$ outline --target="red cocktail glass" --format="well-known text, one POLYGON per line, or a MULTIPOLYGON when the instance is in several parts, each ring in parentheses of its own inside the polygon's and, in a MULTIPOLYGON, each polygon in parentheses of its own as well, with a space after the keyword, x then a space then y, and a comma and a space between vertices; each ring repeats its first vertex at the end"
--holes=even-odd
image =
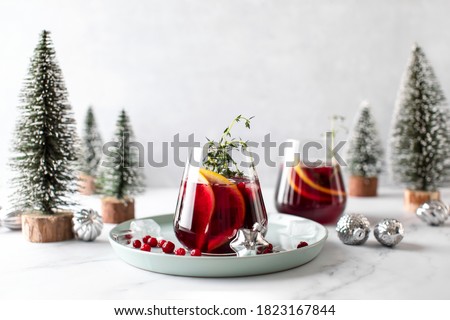
POLYGON ((228 177, 202 167, 201 162, 194 163, 193 158, 199 159, 200 148, 194 148, 191 154, 189 162, 186 166, 184 175, 181 183, 177 206, 175 214, 174 225, 175 234, 180 242, 189 249, 200 249, 203 253, 220 254, 233 253, 229 245, 240 228, 246 228, 251 229, 256 222, 267 228, 267 216, 264 204, 259 181, 253 166, 246 168, 242 176, 228 177))
POLYGON ((346 194, 340 166, 337 164, 328 165, 324 164, 306 165, 302 162, 298 163, 285 161, 281 168, 276 190, 276 207, 279 212, 291 214, 307 218, 323 224, 331 224, 336 222, 345 209, 346 201, 346 194))

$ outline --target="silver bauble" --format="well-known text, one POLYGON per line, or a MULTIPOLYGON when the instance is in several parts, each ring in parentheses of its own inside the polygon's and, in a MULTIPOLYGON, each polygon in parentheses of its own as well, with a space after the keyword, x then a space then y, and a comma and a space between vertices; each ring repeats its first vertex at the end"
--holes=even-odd
POLYGON ((434 200, 423 203, 416 211, 416 215, 422 220, 428 224, 434 226, 438 226, 442 224, 447 220, 449 216, 449 212, 448 208, 442 201, 438 200, 434 200))
POLYGON ((339 239, 345 244, 352 245, 359 245, 364 244, 367 240, 369 236, 370 232, 370 223, 364 215, 360 214, 346 214, 340 218, 337 224, 336 230, 338 234, 339 239))
POLYGON ((21 219, 22 211, 18 210, 10 212, 3 217, 0 218, 0 226, 3 226, 8 228, 11 230, 21 230, 22 228, 21 219))
POLYGON ((396 245, 403 239, 404 235, 404 229, 402 224, 398 220, 394 219, 384 219, 375 226, 374 231, 374 235, 377 240, 382 244, 389 247, 392 247, 396 245))
POLYGON ((73 221, 73 231, 77 239, 85 241, 92 241, 96 239, 101 233, 103 227, 103 223, 102 218, 95 210, 89 209, 82 209, 74 214, 73 221))

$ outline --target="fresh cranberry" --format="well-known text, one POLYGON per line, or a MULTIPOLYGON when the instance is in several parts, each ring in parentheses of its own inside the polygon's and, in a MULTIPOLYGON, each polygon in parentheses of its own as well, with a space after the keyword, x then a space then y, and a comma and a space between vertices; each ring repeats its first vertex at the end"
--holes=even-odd
POLYGON ((142 240, 143 240, 143 243, 148 243, 148 242, 151 237, 150 235, 145 235, 147 236, 144 236, 142 240))
POLYGON ((132 237, 132 234, 127 234, 124 236, 126 240, 127 238, 128 240, 132 239, 133 235, 132 237))
POLYGON ((179 248, 174 251, 175 255, 185 256, 184 255, 186 254, 186 250, 183 248, 179 248))
POLYGON ((162 248, 162 247, 166 241, 166 240, 163 239, 158 242, 158 247, 162 248))
POLYGON ((151 248, 149 244, 145 243, 144 243, 141 248, 142 251, 146 251, 149 252, 151 251, 151 248))
POLYGON ((303 241, 301 241, 297 246, 297 248, 300 248, 308 246, 308 243, 303 241))
POLYGON ((245 183, 243 182, 241 182, 237 184, 237 187, 240 189, 245 189, 245 183))
POLYGON ((190 255, 193 256, 200 256, 202 255, 200 249, 193 249, 192 251, 191 249, 190 255))
POLYGON ((162 251, 167 254, 173 253, 174 249, 175 249, 175 245, 171 241, 167 241, 163 244, 162 249, 162 251))
POLYGON ((141 246, 141 241, 139 240, 134 240, 133 243, 133 247, 136 248, 140 248, 141 246))
POLYGON ((269 243, 269 245, 268 246, 264 248, 260 247, 257 250, 257 254, 262 254, 273 253, 273 245, 269 243))
POLYGON ((152 237, 153 238, 151 238, 146 242, 152 247, 157 247, 158 243, 157 239, 152 237))
POLYGON ((265 250, 261 253, 266 254, 273 253, 273 246, 274 245, 270 244, 264 249, 265 250))

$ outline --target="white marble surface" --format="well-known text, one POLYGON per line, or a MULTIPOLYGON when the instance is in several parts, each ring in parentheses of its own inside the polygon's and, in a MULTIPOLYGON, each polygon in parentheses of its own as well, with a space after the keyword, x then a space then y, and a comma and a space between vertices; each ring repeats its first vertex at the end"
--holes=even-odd
MULTIPOLYGON (((213 299, 222 298, 317 299, 450 299, 450 220, 442 227, 428 227, 412 214, 402 211, 402 190, 382 189, 378 198, 364 199, 349 198, 347 212, 364 212, 373 224, 386 217, 397 218, 405 224, 406 237, 394 250, 379 245, 372 234, 365 246, 346 246, 339 241, 333 226, 328 226, 329 237, 322 252, 315 260, 301 267, 278 273, 253 277, 218 279, 176 277, 144 271, 128 265, 117 257, 108 243, 107 234, 112 226, 108 224, 99 239, 92 243, 73 241, 45 244, 33 244, 24 240, 19 233, 0 228, 0 298, 16 298, 61 299, 66 298, 129 299, 145 299, 208 298, 213 299)), ((153 189, 137 199, 137 217, 144 217, 173 211, 177 195, 177 189, 153 189)), ((273 211, 273 190, 265 189, 265 198, 268 209, 273 211)), ((83 203, 98 209, 100 204, 98 198, 82 198, 83 203)), ((443 199, 450 199, 450 190, 445 190, 443 199)))

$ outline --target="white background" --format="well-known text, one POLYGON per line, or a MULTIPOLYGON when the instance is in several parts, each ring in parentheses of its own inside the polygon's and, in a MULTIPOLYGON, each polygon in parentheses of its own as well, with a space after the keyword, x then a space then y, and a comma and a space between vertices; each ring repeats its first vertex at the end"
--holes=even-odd
MULTIPOLYGON (((120 108, 124 107, 129 111, 137 138, 142 142, 155 141, 159 153, 161 141, 171 141, 174 134, 180 133, 183 138, 194 132, 197 138, 216 137, 236 114, 256 115, 251 133, 240 131, 242 137, 261 141, 265 133, 271 133, 274 140, 282 141, 288 138, 318 139, 321 133, 329 128, 328 118, 332 113, 347 116, 349 126, 361 100, 367 99, 372 102, 382 138, 386 144, 396 94, 412 43, 416 41, 423 47, 447 94, 450 87, 449 1, 390 1, 386 0, 366 1, 347 0, 335 1, 263 0, 191 1, 162 0, 92 1, 42 1, 0 0, 0 105, 1 111, 0 140, 0 187, 8 185, 8 152, 17 115, 18 96, 39 34, 43 28, 51 30, 59 62, 63 71, 76 117, 80 123, 89 104, 94 106, 103 137, 109 140, 120 108)), ((183 170, 173 165, 163 169, 147 168, 148 185, 161 187, 178 185, 183 170)), ((274 185, 277 169, 259 166, 259 172, 263 185, 274 185)))

